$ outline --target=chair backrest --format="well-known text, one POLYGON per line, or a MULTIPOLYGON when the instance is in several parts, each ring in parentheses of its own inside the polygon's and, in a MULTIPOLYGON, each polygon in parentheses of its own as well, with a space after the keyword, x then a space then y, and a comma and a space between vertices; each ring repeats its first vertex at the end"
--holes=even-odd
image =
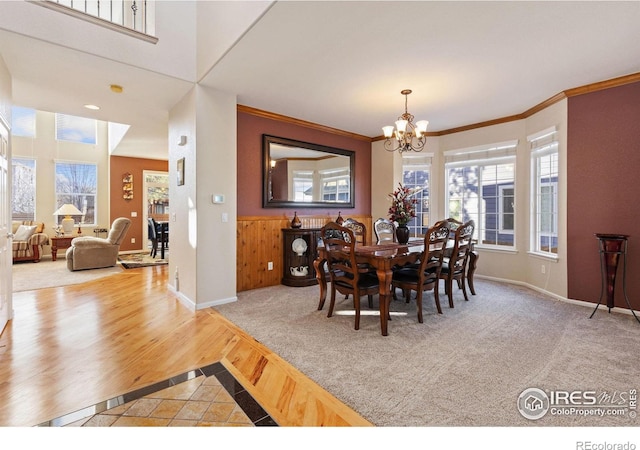
POLYGON ((459 226, 463 224, 463 223, 455 219, 450 217, 450 218, 445 219, 448 225, 451 232, 450 237, 453 238, 456 230, 459 226))
POLYGON ((374 226, 374 231, 376 238, 378 244, 385 242, 397 242, 396 234, 395 230, 396 230, 395 224, 391 221, 384 218, 380 218, 375 221, 374 226))
POLYGON ((130 219, 122 217, 115 219, 108 234, 107 239, 111 244, 116 245, 120 245, 126 234, 131 223, 130 219))
POLYGON ((148 218, 148 238, 151 240, 156 240, 157 238, 157 234, 156 230, 157 230, 155 222, 156 221, 152 218, 148 218))
POLYGON ((471 249, 473 235, 475 227, 475 223, 472 219, 456 227, 454 238, 454 245, 449 260, 449 272, 453 274, 460 273, 465 270, 470 249, 471 249))
POLYGON ((356 239, 351 229, 341 226, 334 222, 328 222, 321 230, 320 234, 324 244, 327 258, 327 264, 332 282, 344 287, 353 288, 357 285, 359 277, 358 267, 355 256, 355 249, 356 239))
POLYGON ((450 232, 449 223, 445 220, 441 220, 428 229, 424 237, 424 249, 420 264, 420 269, 419 273, 423 274, 427 272, 433 273, 438 277, 442 264, 450 232))
POLYGON ((351 218, 347 218, 342 224, 342 226, 351 230, 357 242, 364 245, 366 241, 366 226, 362 223, 351 218))

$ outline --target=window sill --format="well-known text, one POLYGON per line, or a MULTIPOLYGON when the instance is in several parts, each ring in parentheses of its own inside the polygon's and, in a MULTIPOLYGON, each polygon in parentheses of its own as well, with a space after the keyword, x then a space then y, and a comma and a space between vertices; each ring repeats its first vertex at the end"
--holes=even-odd
POLYGON ((554 262, 558 262, 558 256, 556 255, 547 254, 530 251, 526 252, 532 256, 541 259, 554 262))
POLYGON ((478 243, 474 244, 474 249, 479 249, 483 251, 487 251, 500 253, 504 253, 517 254, 518 250, 516 248, 510 247, 506 247, 490 246, 478 244, 476 244, 478 243))

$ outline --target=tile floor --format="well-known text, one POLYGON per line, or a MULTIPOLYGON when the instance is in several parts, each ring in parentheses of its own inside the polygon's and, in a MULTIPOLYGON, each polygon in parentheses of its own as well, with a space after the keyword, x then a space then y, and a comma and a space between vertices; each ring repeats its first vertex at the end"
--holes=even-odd
POLYGON ((120 396, 49 421, 39 425, 45 427, 77 426, 82 427, 135 427, 154 426, 158 427, 217 426, 278 426, 275 422, 225 368, 221 363, 215 363, 208 366, 188 372, 145 388, 120 396))

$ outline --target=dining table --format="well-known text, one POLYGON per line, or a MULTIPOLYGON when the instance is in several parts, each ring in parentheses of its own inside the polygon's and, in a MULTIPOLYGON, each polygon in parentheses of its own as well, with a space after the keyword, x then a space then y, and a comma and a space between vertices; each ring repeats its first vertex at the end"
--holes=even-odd
MULTIPOLYGON (((392 297, 391 286, 394 266, 416 263, 423 251, 425 239, 419 238, 411 239, 405 244, 385 242, 380 244, 370 243, 355 246, 355 255, 358 264, 365 263, 375 269, 379 282, 379 304, 381 335, 388 336, 388 322, 390 303, 392 297)), ((318 310, 323 309, 327 293, 327 274, 326 270, 327 256, 326 251, 323 245, 317 245, 318 256, 314 262, 316 276, 320 289, 320 298, 318 310)))

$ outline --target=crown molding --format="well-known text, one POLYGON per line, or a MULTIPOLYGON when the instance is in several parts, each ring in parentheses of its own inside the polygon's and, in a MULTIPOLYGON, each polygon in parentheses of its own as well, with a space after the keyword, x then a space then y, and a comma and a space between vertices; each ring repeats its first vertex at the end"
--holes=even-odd
MULTIPOLYGON (((472 124, 462 126, 435 132, 428 132, 426 136, 441 136, 510 122, 528 118, 558 102, 568 98, 607 89, 637 82, 640 82, 640 73, 635 73, 578 87, 565 90, 551 97, 527 110, 522 113, 472 124)), ((373 137, 369 137, 336 129, 266 111, 260 110, 246 106, 238 105, 238 111, 259 116, 282 121, 323 131, 366 141, 374 142, 386 139, 383 135, 373 137)))
POLYGON ((599 82, 586 85, 579 87, 566 90, 564 92, 567 97, 571 97, 594 92, 633 83, 640 81, 640 73, 635 73, 599 82))
POLYGON ((304 127, 332 134, 369 142, 373 141, 370 137, 318 124, 267 111, 243 105, 237 105, 237 111, 240 112, 278 121, 304 127))

